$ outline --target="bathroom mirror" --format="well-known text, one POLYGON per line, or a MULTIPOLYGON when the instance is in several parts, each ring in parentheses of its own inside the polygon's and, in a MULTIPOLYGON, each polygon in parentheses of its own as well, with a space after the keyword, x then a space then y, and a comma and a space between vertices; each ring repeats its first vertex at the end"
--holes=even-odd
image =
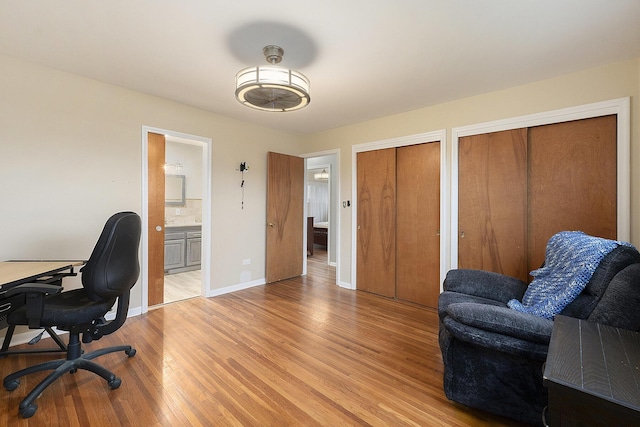
POLYGON ((185 175, 165 175, 165 206, 185 206, 185 175))

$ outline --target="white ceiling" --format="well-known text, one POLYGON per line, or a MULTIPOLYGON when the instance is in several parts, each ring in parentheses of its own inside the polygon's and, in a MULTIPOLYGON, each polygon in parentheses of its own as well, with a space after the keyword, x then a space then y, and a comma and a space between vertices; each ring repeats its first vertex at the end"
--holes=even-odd
POLYGON ((640 0, 310 0, 306 1, 276 0, 265 1, 247 0, 0 0, 0 53, 124 87, 188 104, 233 118, 300 134, 312 133, 576 71, 618 61, 640 57, 640 0), (278 44, 286 50, 281 66, 298 69, 311 79, 311 104, 306 109, 288 113, 259 112, 240 105, 234 98, 235 73, 246 66, 266 64, 261 48, 269 44, 278 44))

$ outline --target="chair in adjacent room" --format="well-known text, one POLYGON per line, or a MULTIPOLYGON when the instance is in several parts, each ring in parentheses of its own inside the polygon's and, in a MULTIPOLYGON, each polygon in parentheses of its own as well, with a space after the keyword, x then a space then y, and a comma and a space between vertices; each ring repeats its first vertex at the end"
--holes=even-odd
POLYGON ((129 345, 110 347, 83 354, 80 335, 83 343, 89 343, 117 330, 126 320, 131 289, 138 279, 140 270, 138 253, 141 229, 141 218, 133 212, 120 212, 109 218, 86 265, 81 270, 82 288, 63 292, 56 286, 41 284, 28 284, 20 285, 7 291, 13 293, 25 293, 27 303, 10 314, 7 320, 10 325, 26 325, 32 328, 52 327, 69 332, 66 359, 54 360, 20 370, 5 377, 3 386, 11 392, 19 386, 19 378, 29 374, 49 370, 54 370, 33 389, 19 404, 19 413, 25 418, 33 416, 38 407, 33 401, 51 384, 66 373, 74 373, 79 369, 88 370, 104 378, 112 390, 118 388, 122 382, 115 374, 92 360, 105 354, 122 351, 130 357, 135 355, 136 350, 129 345), (117 311, 113 320, 105 321, 105 316, 117 302, 117 311))
MULTIPOLYGON (((469 406, 535 425, 543 425, 543 412, 548 400, 548 393, 543 384, 543 365, 546 359, 553 323, 553 315, 518 311, 509 307, 521 306, 520 301, 526 301, 525 293, 533 287, 537 277, 530 285, 514 278, 491 272, 476 270, 458 269, 449 271, 443 285, 444 291, 439 298, 439 340, 444 366, 444 392, 449 399, 469 406)), ((560 284, 557 289, 563 292, 582 280, 582 285, 563 304, 560 314, 638 332, 640 324, 640 253, 630 245, 615 244, 596 264, 585 262, 578 257, 578 267, 564 276, 563 269, 571 269, 570 262, 563 260, 555 265, 561 270, 554 273, 560 284), (586 267, 591 270, 587 278, 582 273, 586 267), (561 285, 563 279, 567 286, 561 285)), ((545 267, 549 264, 550 245, 548 243, 545 267)), ((560 300, 554 296, 545 301, 554 304, 560 300)), ((578 253, 581 247, 575 246, 578 253)))

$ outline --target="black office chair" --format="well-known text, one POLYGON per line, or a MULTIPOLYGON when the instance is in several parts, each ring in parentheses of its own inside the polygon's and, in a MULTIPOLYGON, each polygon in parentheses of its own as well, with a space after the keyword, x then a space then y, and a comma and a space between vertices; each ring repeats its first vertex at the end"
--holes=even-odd
POLYGON ((50 361, 18 371, 4 378, 4 387, 11 392, 19 386, 19 378, 28 374, 48 370, 54 370, 31 391, 20 403, 19 412, 25 419, 33 416, 38 406, 32 402, 51 384, 67 372, 74 373, 79 369, 91 371, 104 378, 112 390, 120 386, 121 380, 108 370, 92 361, 96 357, 123 350, 130 358, 137 351, 128 345, 100 349, 83 355, 80 339, 82 333, 82 343, 89 343, 115 331, 123 324, 127 316, 130 293, 139 276, 139 264, 138 253, 141 229, 140 217, 132 212, 120 212, 109 218, 87 263, 81 270, 83 288, 60 293, 59 286, 41 284, 24 284, 11 289, 10 293, 26 293, 27 303, 10 314, 7 320, 10 325, 27 325, 31 328, 54 327, 60 330, 70 331, 66 359, 50 361), (116 318, 107 322, 104 317, 118 300, 116 318))

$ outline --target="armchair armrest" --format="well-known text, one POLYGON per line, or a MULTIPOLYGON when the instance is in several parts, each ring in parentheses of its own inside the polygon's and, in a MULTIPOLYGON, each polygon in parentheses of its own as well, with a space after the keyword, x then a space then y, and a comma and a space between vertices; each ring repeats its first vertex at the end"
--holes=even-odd
POLYGON ((471 295, 501 302, 505 304, 512 299, 521 300, 527 288, 528 284, 518 279, 498 273, 480 270, 464 269, 453 269, 448 272, 443 283, 443 287, 444 291, 448 291, 471 295))
POLYGON ((554 321, 526 313, 523 313, 504 307, 473 303, 456 303, 448 306, 447 311, 450 317, 456 321, 482 330, 536 343, 545 344, 549 344, 554 321))
POLYGON ((18 294, 25 293, 25 309, 27 318, 29 322, 29 328, 36 329, 41 327, 40 322, 44 308, 45 296, 56 294, 62 291, 62 286, 40 283, 26 283, 14 287, 8 290, 6 294, 7 297, 18 294))

